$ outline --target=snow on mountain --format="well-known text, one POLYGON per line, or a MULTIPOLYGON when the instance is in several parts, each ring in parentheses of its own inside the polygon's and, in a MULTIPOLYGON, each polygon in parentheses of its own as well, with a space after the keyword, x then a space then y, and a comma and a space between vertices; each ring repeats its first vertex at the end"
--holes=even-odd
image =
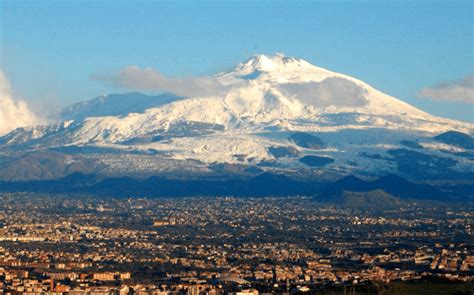
POLYGON ((122 94, 102 95, 92 100, 78 103, 69 106, 60 111, 59 117, 62 121, 73 120, 82 120, 88 117, 119 116, 124 116, 130 113, 141 113, 150 108, 157 107, 180 99, 180 97, 168 93, 155 96, 151 96, 135 92, 133 93, 122 94))
POLYGON ((225 97, 201 97, 176 100, 161 96, 144 100, 141 94, 129 95, 121 100, 124 106, 102 98, 72 106, 63 111, 63 119, 82 119, 86 117, 104 117, 85 120, 80 135, 73 137, 81 143, 96 139, 115 142, 159 130, 176 121, 192 121, 223 125, 228 129, 260 130, 267 125, 278 125, 283 129, 311 131, 326 131, 350 127, 378 127, 394 129, 411 129, 432 132, 442 132, 454 126, 462 131, 470 131, 470 124, 434 117, 403 102, 380 92, 359 80, 314 66, 303 60, 284 57, 279 55, 271 57, 259 55, 239 65, 232 72, 219 74, 214 77, 229 88, 225 97), (104 107, 96 107, 101 102, 105 100, 104 107), (135 112, 144 112, 138 116, 135 112))
MULTIPOLYGON (((474 129, 472 124, 432 116, 408 104, 381 92, 357 79, 314 66, 304 60, 277 55, 273 56, 258 55, 236 66, 232 71, 218 74, 212 77, 227 90, 225 95, 181 98, 170 94, 149 96, 137 93, 103 96, 90 101, 72 105, 62 111, 61 118, 67 122, 45 127, 20 128, 0 139, 0 143, 5 147, 21 144, 30 149, 40 149, 67 146, 97 146, 129 151, 154 151, 177 160, 195 159, 205 163, 241 163, 255 165, 277 161, 268 148, 275 147, 292 147, 302 155, 323 156, 335 158, 335 162, 326 166, 336 170, 343 168, 348 170, 379 169, 389 173, 395 169, 391 163, 380 164, 380 160, 360 155, 364 153, 379 153, 399 147, 400 140, 423 140, 425 146, 435 146, 431 137, 452 129, 472 135, 474 129), (295 131, 316 134, 327 143, 327 147, 316 151, 299 146, 287 139, 295 131)), ((276 164, 291 167, 306 167, 296 158, 279 158, 276 164)), ((432 150, 435 154, 443 151, 432 150)))

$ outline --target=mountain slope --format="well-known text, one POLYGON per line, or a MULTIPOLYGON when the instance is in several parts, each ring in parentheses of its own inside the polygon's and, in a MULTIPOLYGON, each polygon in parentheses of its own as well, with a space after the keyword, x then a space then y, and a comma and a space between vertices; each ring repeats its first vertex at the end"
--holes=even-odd
MULTIPOLYGON (((106 174, 144 174, 151 175, 165 171, 176 171, 175 167, 186 163, 205 170, 216 163, 256 166, 260 169, 308 175, 333 177, 350 174, 374 176, 398 172, 411 177, 409 170, 414 167, 422 172, 422 177, 431 178, 442 172, 460 178, 467 178, 474 173, 470 158, 462 155, 471 155, 471 146, 452 145, 433 136, 453 129, 469 137, 474 131, 472 124, 435 117, 379 91, 357 79, 314 66, 304 60, 277 55, 271 57, 258 55, 240 64, 229 72, 217 74, 213 78, 220 87, 213 95, 183 98, 168 94, 149 96, 137 93, 104 96, 68 107, 61 112, 62 122, 48 126, 20 128, 0 138, 0 150, 12 154, 19 152, 34 153, 41 150, 53 150, 78 157, 78 153, 87 158, 94 157, 95 168, 106 174), (417 153, 412 151, 406 142, 416 142, 417 153), (323 158, 324 165, 312 165, 323 158), (86 148, 95 150, 84 155, 86 148), (435 165, 436 169, 424 169, 435 165)), ((2 161, 0 156, 0 178, 2 161)))
POLYGON ((60 111, 59 116, 62 122, 72 120, 77 121, 82 120, 88 117, 119 116, 124 116, 130 113, 143 113, 145 110, 163 105, 180 99, 180 97, 170 94, 165 94, 154 96, 145 95, 137 92, 134 93, 106 95, 100 96, 92 100, 78 103, 69 106, 60 111))

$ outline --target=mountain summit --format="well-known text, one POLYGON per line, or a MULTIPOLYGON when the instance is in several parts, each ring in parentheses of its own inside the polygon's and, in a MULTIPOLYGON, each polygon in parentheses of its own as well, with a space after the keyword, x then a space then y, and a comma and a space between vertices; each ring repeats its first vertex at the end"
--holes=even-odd
POLYGON ((423 169, 434 175, 439 172, 472 173, 469 157, 470 150, 438 141, 434 137, 446 131, 457 131, 469 137, 473 132, 472 124, 435 117, 384 93, 355 78, 317 67, 301 59, 279 55, 272 56, 258 55, 238 65, 232 71, 216 74, 211 78, 218 89, 205 92, 210 94, 186 97, 169 94, 149 96, 138 93, 101 96, 93 100, 68 107, 61 112, 62 121, 52 125, 18 129, 0 138, 0 149, 8 153, 57 151, 75 163, 88 159, 88 170, 111 174, 129 174, 138 173, 153 174, 185 168, 193 172, 206 173, 223 164, 240 165, 244 167, 258 167, 258 171, 265 170, 277 170, 289 173, 305 171, 314 174, 371 174, 394 173, 411 174, 410 169, 423 169))

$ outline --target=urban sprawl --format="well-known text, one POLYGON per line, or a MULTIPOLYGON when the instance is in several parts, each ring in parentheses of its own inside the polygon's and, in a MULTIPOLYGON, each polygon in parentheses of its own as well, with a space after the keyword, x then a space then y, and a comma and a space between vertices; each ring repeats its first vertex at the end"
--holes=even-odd
POLYGON ((26 193, 1 194, 0 203, 0 294, 34 293, 57 294, 245 294, 312 292, 326 288, 338 288, 350 295, 351 288, 373 282, 385 283, 436 278, 459 283, 471 284, 474 280, 474 210, 468 206, 460 206, 412 202, 406 202, 398 210, 353 210, 316 202, 308 197, 263 198, 203 197, 175 198, 116 198, 69 195, 45 195, 26 193))

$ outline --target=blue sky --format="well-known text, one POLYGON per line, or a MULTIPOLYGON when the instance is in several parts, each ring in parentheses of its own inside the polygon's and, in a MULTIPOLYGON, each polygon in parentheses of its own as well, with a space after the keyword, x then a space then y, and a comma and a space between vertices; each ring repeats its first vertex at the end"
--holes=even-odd
POLYGON ((473 72, 473 1, 238 1, 226 2, 178 1, 172 2, 150 1, 14 1, 0 0, 0 66, 8 77, 16 94, 38 106, 46 103, 56 106, 63 106, 73 102, 89 99, 105 93, 126 91, 107 87, 90 79, 90 75, 115 72, 128 65, 154 68, 168 75, 184 76, 207 75, 226 70, 257 53, 270 54, 281 52, 288 56, 300 57, 316 65, 356 77, 387 93, 436 115, 474 122, 473 104, 449 101, 442 102, 419 97, 420 89, 445 81, 459 80, 473 72))

